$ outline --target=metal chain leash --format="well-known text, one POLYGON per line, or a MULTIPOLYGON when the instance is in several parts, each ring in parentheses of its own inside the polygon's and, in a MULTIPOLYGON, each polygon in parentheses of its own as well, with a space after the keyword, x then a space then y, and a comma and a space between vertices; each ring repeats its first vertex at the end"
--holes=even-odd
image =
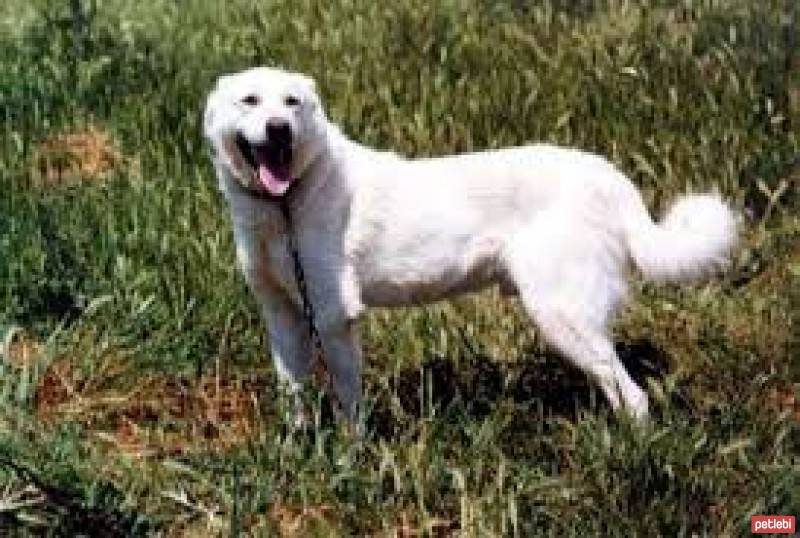
MULTIPOLYGON (((295 278, 302 301, 302 308, 303 316, 308 326, 308 332, 314 348, 313 353, 317 356, 312 359, 320 369, 325 369, 325 355, 322 340, 316 323, 314 308, 309 296, 306 280, 294 232, 290 205, 285 197, 279 201, 279 206, 287 227, 288 245, 293 264, 295 278)), ((322 374, 325 382, 329 382, 329 376, 322 374)))
MULTIPOLYGON (((315 311, 309 296, 307 283, 294 231, 290 202, 291 198, 291 190, 279 198, 264 192, 254 191, 235 182, 235 186, 243 193, 255 199, 269 202, 278 206, 286 224, 288 247, 292 261, 294 274, 297 286, 302 302, 302 313, 308 328, 308 333, 313 345, 312 356, 312 362, 313 366, 312 373, 324 387, 333 387, 330 373, 327 369, 327 364, 322 339, 315 321, 315 311)), ((333 395, 335 391, 331 390, 329 394, 333 395)))

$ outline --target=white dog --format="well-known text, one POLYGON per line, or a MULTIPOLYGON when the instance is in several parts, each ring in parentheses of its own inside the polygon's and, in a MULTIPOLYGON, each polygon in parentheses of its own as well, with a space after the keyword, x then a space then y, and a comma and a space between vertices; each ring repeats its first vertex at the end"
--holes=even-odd
POLYGON ((648 279, 677 281, 698 277, 722 263, 736 240, 735 219, 728 207, 713 195, 685 196, 676 203, 660 224, 654 223, 633 183, 603 158, 577 150, 538 145, 439 158, 411 159, 370 149, 348 139, 325 116, 311 78, 272 68, 256 68, 221 78, 207 100, 204 123, 220 185, 230 205, 239 263, 264 315, 277 372, 293 392, 310 373, 312 350, 288 243, 287 226, 278 202, 288 202, 297 244, 336 397, 345 413, 353 418, 360 399, 360 350, 356 321, 367 306, 417 305, 498 284, 504 292, 517 294, 548 342, 599 385, 613 408, 640 418, 647 416, 647 395, 635 384, 616 355, 606 326, 626 294, 626 274, 630 259, 648 279))

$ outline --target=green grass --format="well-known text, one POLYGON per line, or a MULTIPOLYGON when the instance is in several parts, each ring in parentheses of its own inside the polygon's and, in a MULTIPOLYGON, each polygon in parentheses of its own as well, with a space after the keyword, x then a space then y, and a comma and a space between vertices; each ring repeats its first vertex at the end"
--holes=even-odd
POLYGON ((790 0, 531 2, 468 0, 229 2, 7 0, 0 9, 0 328, 16 335, 0 366, 0 530, 17 535, 390 535, 747 535, 751 514, 800 514, 800 111, 800 8, 790 0), (680 192, 718 189, 743 216, 743 238, 725 277, 681 289, 636 282, 630 302, 614 329, 619 350, 650 395, 653 419, 644 431, 612 417, 601 396, 540 341, 515 303, 490 292, 422 309, 371 312, 364 321, 367 435, 359 441, 329 421, 326 401, 311 389, 319 424, 306 434, 287 433, 258 314, 235 265, 230 227, 200 135, 199 114, 215 76, 255 64, 282 65, 315 76, 331 117, 361 142, 419 156, 544 141, 601 152, 632 176, 657 214, 680 192), (79 165, 63 134, 90 132, 106 157, 96 171, 79 165))

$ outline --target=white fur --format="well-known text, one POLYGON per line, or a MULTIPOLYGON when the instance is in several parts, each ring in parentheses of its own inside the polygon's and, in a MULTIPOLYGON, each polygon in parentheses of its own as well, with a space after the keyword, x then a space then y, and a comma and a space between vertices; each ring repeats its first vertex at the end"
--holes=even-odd
POLYGON ((239 263, 262 311, 270 335, 271 349, 280 377, 295 391, 309 374, 310 346, 288 250, 286 225, 275 203, 249 196, 244 188, 254 189, 253 174, 230 141, 237 132, 260 143, 266 122, 276 117, 289 121, 295 134, 294 185, 289 196, 294 228, 336 395, 345 411, 352 416, 360 399, 360 350, 356 321, 366 306, 417 305, 495 284, 520 297, 529 315, 552 345, 597 382, 613 407, 644 418, 648 407, 646 395, 629 376, 615 352, 607 330, 609 320, 625 297, 627 264, 631 258, 648 278, 678 280, 699 276, 722 262, 735 241, 733 213, 717 198, 709 195, 683 197, 660 224, 654 224, 633 184, 606 160, 583 151, 538 145, 439 158, 414 160, 364 147, 346 138, 325 116, 311 82, 306 76, 269 68, 257 68, 222 78, 207 100, 204 131, 215 151, 214 161, 221 188, 230 204, 239 263), (280 104, 287 91, 301 96, 302 105, 290 110, 280 104), (247 93, 259 94, 262 105, 246 107, 240 101, 247 93))

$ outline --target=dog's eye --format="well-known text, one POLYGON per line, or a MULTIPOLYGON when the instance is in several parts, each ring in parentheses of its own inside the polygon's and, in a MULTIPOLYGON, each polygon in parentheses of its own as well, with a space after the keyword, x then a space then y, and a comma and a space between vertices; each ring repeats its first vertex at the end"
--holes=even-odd
POLYGON ((295 96, 291 95, 284 97, 284 104, 289 107, 294 107, 299 105, 300 104, 300 100, 295 96))
POLYGON ((254 94, 250 94, 241 99, 241 102, 247 105, 251 106, 255 106, 259 104, 260 100, 258 96, 254 94))

